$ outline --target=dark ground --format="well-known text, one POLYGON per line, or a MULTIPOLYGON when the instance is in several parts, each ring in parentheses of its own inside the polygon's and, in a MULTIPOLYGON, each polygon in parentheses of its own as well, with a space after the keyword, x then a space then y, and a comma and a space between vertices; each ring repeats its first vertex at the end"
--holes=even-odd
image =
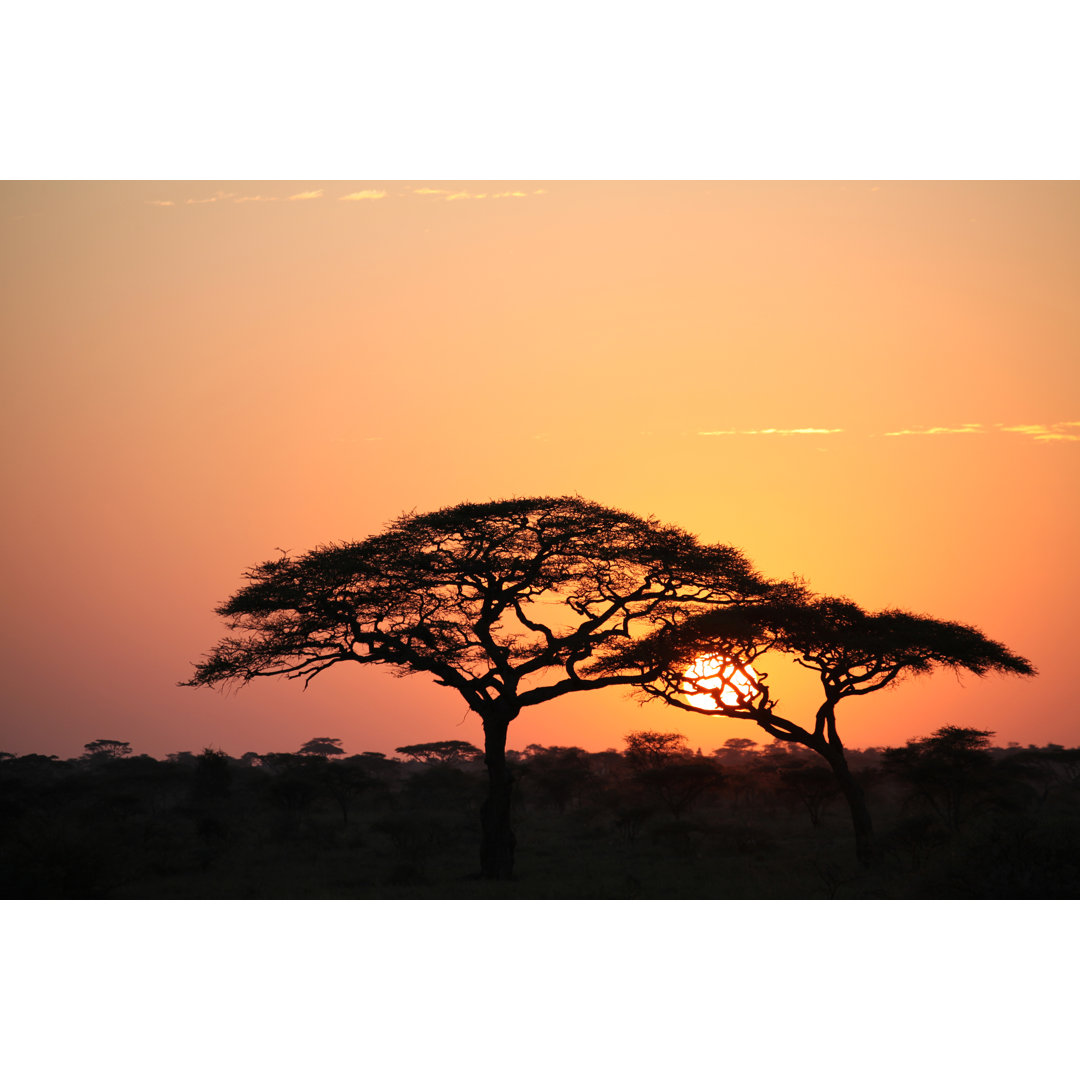
POLYGON ((846 805, 814 758, 780 751, 722 750, 707 756, 678 753, 647 757, 534 746, 516 761, 517 879, 500 883, 478 879, 479 807, 486 787, 483 765, 466 753, 443 763, 403 762, 371 754, 336 760, 317 755, 271 754, 234 759, 214 751, 157 759, 103 754, 65 762, 33 755, 0 760, 0 896, 9 899, 1067 899, 1080 897, 1080 751, 1057 747, 977 749, 968 758, 917 761, 878 751, 850 754, 871 802, 881 853, 871 869, 857 864, 846 805))

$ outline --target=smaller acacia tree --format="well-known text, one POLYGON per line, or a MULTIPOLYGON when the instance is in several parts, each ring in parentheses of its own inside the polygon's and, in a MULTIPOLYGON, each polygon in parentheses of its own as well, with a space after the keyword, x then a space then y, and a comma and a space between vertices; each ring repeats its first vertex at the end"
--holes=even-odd
MULTIPOLYGON (((638 664, 643 675, 638 691, 690 712, 751 720, 777 740, 805 745, 827 761, 851 810, 858 860, 869 864, 876 854, 872 821, 862 788, 850 772, 837 725, 836 708, 842 700, 878 691, 907 676, 929 673, 941 667, 983 676, 992 672, 1035 675, 1031 663, 969 626, 893 610, 869 613, 847 599, 788 596, 773 602, 703 612, 624 646, 618 659, 619 665, 638 664), (824 695, 811 724, 803 726, 781 715, 766 681, 768 674, 756 671, 751 665, 768 652, 786 653, 819 676, 824 695), (717 671, 695 676, 702 656, 720 659, 717 671), (705 694, 707 708, 687 700, 688 693, 700 702, 705 694)), ((613 659, 605 658, 597 663, 601 670, 613 659)))
POLYGON ((950 831, 956 832, 970 808, 969 803, 978 797, 990 780, 993 761, 990 746, 994 732, 946 725, 929 736, 908 740, 906 746, 886 749, 884 756, 886 769, 906 782, 914 792, 942 821, 950 831))
POLYGON ((453 765, 477 761, 483 757, 483 752, 470 743, 460 740, 444 740, 435 742, 409 745, 395 748, 395 753, 400 754, 416 762, 428 764, 453 765))
POLYGON ((690 752, 685 734, 677 733, 667 733, 652 731, 634 731, 623 737, 626 744, 625 757, 634 765, 640 767, 650 767, 663 764, 677 757, 689 756, 690 752))
POLYGON ((109 739, 98 739, 85 744, 83 758, 85 760, 98 762, 117 759, 131 755, 132 749, 129 742, 109 739))
POLYGON ((652 731, 634 731, 623 738, 626 744, 625 756, 639 783, 653 792, 677 820, 709 790, 718 787, 722 781, 722 773, 716 762, 690 752, 685 735, 678 733, 667 733, 652 731))
POLYGON ((315 737, 305 742, 298 752, 299 754, 320 757, 327 760, 333 757, 344 756, 345 752, 341 745, 342 741, 340 738, 322 737, 315 737))

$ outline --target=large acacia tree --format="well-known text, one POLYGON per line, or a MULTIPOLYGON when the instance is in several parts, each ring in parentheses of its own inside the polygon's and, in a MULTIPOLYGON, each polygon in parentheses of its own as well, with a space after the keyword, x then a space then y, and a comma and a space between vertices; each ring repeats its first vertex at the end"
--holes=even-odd
POLYGON ((637 684, 658 674, 635 658, 621 665, 621 644, 676 626, 691 613, 728 605, 756 603, 784 588, 763 580, 739 552, 723 545, 705 545, 685 531, 571 496, 462 504, 426 514, 406 514, 381 533, 359 542, 330 544, 294 558, 286 555, 247 570, 247 584, 217 609, 232 630, 197 667, 187 686, 205 686, 277 675, 306 681, 340 663, 383 664, 402 675, 423 672, 458 693, 482 720, 489 791, 482 810, 481 870, 486 877, 504 878, 512 875, 514 843, 510 814, 512 780, 504 753, 508 726, 522 710, 570 693, 637 684))
POLYGON ((906 677, 945 668, 983 676, 991 672, 1035 675, 1031 663, 969 626, 893 610, 870 614, 849 600, 800 594, 793 590, 756 604, 696 613, 672 626, 659 627, 644 639, 620 642, 614 654, 597 659, 596 670, 639 668, 638 691, 690 712, 751 720, 775 739, 802 744, 821 755, 830 766, 852 813, 858 860, 868 864, 875 856, 874 831, 863 790, 849 770, 835 714, 841 701, 881 690, 906 677), (767 674, 751 666, 769 652, 786 654, 818 675, 824 696, 811 722, 804 726, 782 715, 767 683, 767 674), (717 667, 696 677, 688 670, 703 655, 717 658, 717 667))

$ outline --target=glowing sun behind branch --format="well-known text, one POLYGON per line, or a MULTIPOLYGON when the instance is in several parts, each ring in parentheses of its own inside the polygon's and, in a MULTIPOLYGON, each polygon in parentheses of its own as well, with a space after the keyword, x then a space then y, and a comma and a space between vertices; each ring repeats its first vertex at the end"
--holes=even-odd
POLYGON ((760 676, 749 664, 739 667, 726 657, 718 655, 699 656, 686 671, 682 689, 689 703, 697 708, 713 711, 718 711, 716 697, 708 691, 720 691, 720 701, 722 705, 735 707, 748 705, 760 692, 760 676))

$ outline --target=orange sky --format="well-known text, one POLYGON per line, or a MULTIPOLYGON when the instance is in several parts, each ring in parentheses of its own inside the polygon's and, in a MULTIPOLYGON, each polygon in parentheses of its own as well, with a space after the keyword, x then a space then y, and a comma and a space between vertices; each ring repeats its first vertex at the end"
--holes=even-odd
MULTIPOLYGON (((314 734, 341 737, 348 752, 451 737, 480 742, 480 726, 451 691, 374 669, 334 667, 310 686, 266 681, 229 695, 174 686, 224 630, 211 608, 240 585, 240 570, 275 553, 370 534, 402 511, 514 495, 573 494, 684 526, 707 541, 735 544, 768 575, 802 574, 816 590, 975 624, 1037 665, 1037 680, 931 677, 842 705, 842 733, 849 746, 895 745, 948 723, 994 729, 998 741, 1080 743, 1070 636, 1078 595, 1080 184, 1063 182, 881 183, 10 182, 0 185, 4 382, 4 751, 76 755, 91 738, 119 738, 156 757, 179 749, 290 750, 314 734)), ((703 719, 607 691, 573 696, 525 712, 511 725, 510 742, 614 747, 635 727, 682 731, 706 752, 752 725, 703 719)), ((797 721, 811 704, 813 684, 779 676, 779 695, 797 721)))

